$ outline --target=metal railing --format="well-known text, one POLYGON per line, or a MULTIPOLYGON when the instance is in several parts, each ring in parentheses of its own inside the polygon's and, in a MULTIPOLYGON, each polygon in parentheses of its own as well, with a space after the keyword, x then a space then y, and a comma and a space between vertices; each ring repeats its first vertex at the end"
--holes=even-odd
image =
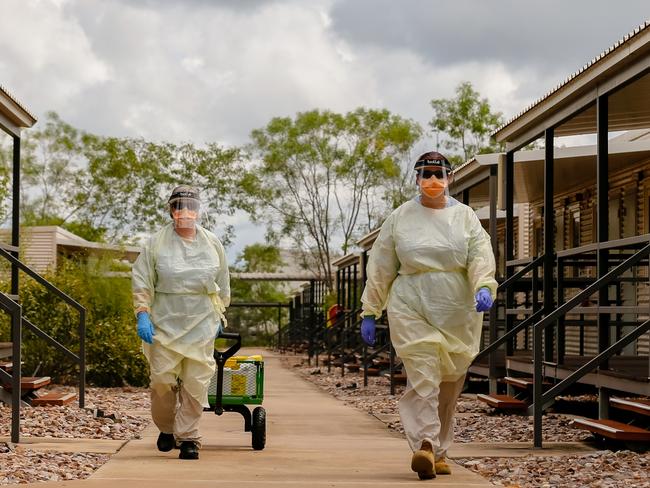
MULTIPOLYGON (((543 394, 543 347, 542 342, 545 329, 557 320, 573 310, 587 298, 607 286, 625 272, 638 264, 650 255, 650 244, 647 245, 580 292, 548 314, 533 326, 533 362, 534 366, 533 385, 533 403, 529 408, 529 413, 533 413, 534 421, 534 447, 542 447, 542 416, 544 409, 551 405, 556 397, 587 374, 606 362, 612 356, 621 350, 648 330, 650 321, 645 321, 624 337, 600 353, 587 363, 543 394)), ((600 313, 610 313, 608 310, 600 313)))
POLYGON ((0 292, 0 308, 11 316, 12 326, 12 341, 13 345, 12 358, 13 366, 11 375, 2 371, 4 378, 11 376, 12 388, 12 420, 11 439, 13 443, 18 443, 20 439, 20 427, 21 381, 22 377, 21 362, 22 329, 23 325, 33 333, 63 353, 79 365, 79 377, 78 381, 79 393, 79 407, 83 408, 85 404, 85 374, 86 370, 85 349, 86 325, 86 309, 68 295, 48 281, 42 276, 4 249, 0 248, 0 257, 4 258, 12 264, 79 312, 78 334, 79 338, 79 352, 76 354, 28 320, 22 316, 22 307, 8 296, 0 292))
MULTIPOLYGON (((495 352, 501 346, 516 336, 521 331, 528 327, 532 326, 543 314, 543 310, 541 309, 536 311, 526 319, 522 321, 508 330, 499 338, 490 337, 491 343, 477 354, 472 363, 475 363, 482 358, 495 352)), ((501 292, 506 290, 525 277, 525 275, 533 271, 534 275, 532 279, 533 285, 533 294, 536 295, 537 291, 537 275, 536 270, 543 264, 544 257, 540 256, 531 260, 520 270, 498 285, 497 292, 501 292)))

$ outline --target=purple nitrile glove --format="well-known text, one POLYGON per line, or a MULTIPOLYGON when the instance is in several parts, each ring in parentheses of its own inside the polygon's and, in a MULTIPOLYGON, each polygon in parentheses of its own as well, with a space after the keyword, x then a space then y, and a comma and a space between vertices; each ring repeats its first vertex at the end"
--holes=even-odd
POLYGON ((490 290, 487 288, 482 288, 478 290, 475 297, 476 299, 476 312, 484 312, 489 311, 493 304, 493 301, 490 290))
POLYGON ((149 313, 142 311, 137 314, 137 332, 139 337, 145 342, 149 344, 153 344, 153 335, 155 335, 153 324, 150 319, 149 313))
POLYGON ((374 316, 367 316, 363 318, 361 325, 361 335, 364 342, 372 347, 375 343, 375 339, 376 321, 374 316))

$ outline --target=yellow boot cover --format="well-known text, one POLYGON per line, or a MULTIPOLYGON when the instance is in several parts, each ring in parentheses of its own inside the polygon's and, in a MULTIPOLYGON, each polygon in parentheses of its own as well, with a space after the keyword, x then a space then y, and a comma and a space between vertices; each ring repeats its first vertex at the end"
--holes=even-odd
POLYGON ((445 459, 446 458, 440 458, 439 460, 435 462, 435 466, 434 464, 436 474, 448 475, 451 474, 451 470, 445 459))
POLYGON ((418 474, 419 478, 423 480, 428 479, 432 479, 436 477, 436 473, 434 465, 435 464, 435 460, 431 444, 427 441, 423 441, 420 449, 414 452, 413 457, 412 455, 411 469, 418 474))

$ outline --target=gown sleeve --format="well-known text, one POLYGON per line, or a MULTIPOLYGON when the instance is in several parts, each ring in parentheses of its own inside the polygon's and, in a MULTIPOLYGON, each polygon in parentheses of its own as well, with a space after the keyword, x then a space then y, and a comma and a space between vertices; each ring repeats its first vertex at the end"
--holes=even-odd
POLYGON ((369 252, 366 270, 367 279, 364 291, 361 298, 362 304, 362 316, 371 315, 379 318, 386 307, 390 288, 398 273, 399 267, 399 261, 396 253, 393 232, 394 214, 391 214, 383 224, 377 238, 369 252))

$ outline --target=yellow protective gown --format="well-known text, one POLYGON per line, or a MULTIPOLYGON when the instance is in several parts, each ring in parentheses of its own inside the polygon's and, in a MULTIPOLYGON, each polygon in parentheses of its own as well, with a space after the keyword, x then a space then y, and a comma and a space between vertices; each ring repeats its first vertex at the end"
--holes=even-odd
POLYGON ((366 286, 362 297, 363 315, 381 316, 383 309, 387 308, 391 340, 398 356, 402 359, 410 383, 420 396, 428 396, 441 381, 455 381, 464 375, 479 349, 483 314, 475 311, 475 292, 482 287, 490 288, 493 298, 496 294, 495 263, 490 238, 472 209, 452 199, 446 208, 438 209, 427 208, 414 199, 397 208, 385 221, 369 254, 366 286))
MULTIPOLYGON (((157 382, 167 383, 177 376, 191 396, 204 406, 208 406, 207 389, 216 367, 213 356, 215 336, 220 322, 225 323, 223 314, 230 301, 229 273, 223 246, 215 235, 198 225, 195 239, 190 241, 182 238, 176 233, 172 222, 152 236, 133 266, 132 277, 134 304, 136 311, 150 311, 155 333, 152 346, 143 342, 143 351, 149 362, 153 388, 157 387, 157 382), (182 360, 184 367, 178 368, 182 360)), ((161 384, 161 388, 170 386, 161 384)))

